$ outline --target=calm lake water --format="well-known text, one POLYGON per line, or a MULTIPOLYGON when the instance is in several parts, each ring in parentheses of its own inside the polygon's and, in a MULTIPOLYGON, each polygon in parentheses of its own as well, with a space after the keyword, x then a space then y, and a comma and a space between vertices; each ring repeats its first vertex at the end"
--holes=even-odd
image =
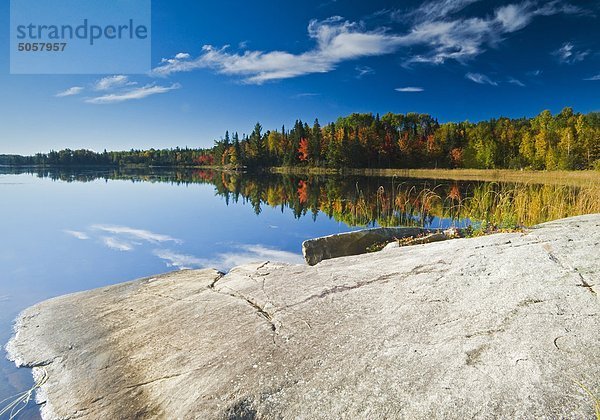
MULTIPOLYGON (((207 171, 164 171, 122 172, 111 170, 50 171, 41 173, 26 173, 0 168, 0 227, 0 342, 5 344, 11 336, 13 320, 21 310, 35 303, 55 296, 113 284, 176 269, 214 267, 224 271, 249 261, 268 260, 302 263, 301 244, 306 239, 370 226, 415 225, 444 228, 452 225, 461 227, 487 219, 497 224, 531 222, 531 213, 537 208, 537 221, 587 211, 579 201, 587 193, 570 187, 529 186, 525 189, 489 183, 366 177, 287 176, 263 175, 259 177, 207 171), (554 203, 566 203, 556 210, 554 203)), ((28 369, 17 369, 2 356, 0 363, 0 400, 30 387, 32 383, 28 369)), ((20 418, 38 418, 37 409, 32 405, 20 418)))

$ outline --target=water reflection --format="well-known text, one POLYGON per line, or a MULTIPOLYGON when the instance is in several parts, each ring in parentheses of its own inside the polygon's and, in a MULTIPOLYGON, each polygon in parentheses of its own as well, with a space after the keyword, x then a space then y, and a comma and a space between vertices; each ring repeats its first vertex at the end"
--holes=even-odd
POLYGON ((530 226, 555 219, 583 214, 600 212, 600 186, 593 184, 586 186, 504 183, 476 181, 449 181, 370 177, 312 176, 303 177, 270 175, 254 176, 208 171, 197 171, 192 174, 201 181, 213 183, 218 194, 224 197, 226 202, 248 199, 258 215, 263 205, 287 207, 292 209, 295 217, 299 218, 309 214, 314 218, 321 212, 350 226, 403 226, 444 227, 488 224, 500 228, 530 226))
MULTIPOLYGON (((231 173, 199 170, 138 169, 120 170, 114 168, 29 170, 0 168, 0 189, 2 193, 0 249, 0 345, 10 338, 12 321, 19 311, 37 302, 55 296, 121 282, 175 269, 213 267, 223 270, 248 262, 269 260, 301 263, 300 245, 303 240, 365 226, 393 226, 397 225, 442 227, 489 223, 499 226, 532 225, 556 218, 600 211, 599 185, 579 186, 451 181, 373 177, 311 176, 231 173)), ((25 370, 18 371, 7 360, 0 360, 0 400, 32 386, 30 374, 25 370)), ((27 415, 38 416, 33 407, 27 415)))
MULTIPOLYGON (((408 226, 439 227, 489 224, 499 227, 530 226, 555 219, 582 214, 600 212, 600 185, 577 186, 550 184, 530 184, 475 181, 455 181, 349 176, 251 174, 210 170, 128 169, 95 169, 53 169, 35 170, 36 175, 66 182, 90 182, 98 179, 113 180, 128 180, 132 182, 164 182, 174 184, 212 184, 217 194, 222 197, 227 205, 240 202, 250 204, 257 215, 267 206, 291 209, 295 218, 310 216, 315 220, 320 212, 337 221, 352 226, 408 226)), ((106 244, 116 249, 129 250, 132 245, 107 236, 106 244)), ((83 232, 70 231, 70 235, 87 235, 83 232)))
POLYGON ((146 250, 144 245, 151 245, 155 248, 148 252, 166 263, 167 267, 180 270, 210 267, 227 271, 236 266, 250 262, 267 260, 291 263, 303 263, 300 254, 271 248, 256 244, 241 244, 229 243, 228 252, 221 252, 209 258, 202 258, 192 255, 186 254, 179 250, 174 250, 165 246, 169 244, 173 246, 183 245, 184 241, 170 236, 146 230, 125 226, 103 225, 90 225, 86 231, 63 230, 64 233, 82 241, 94 241, 112 250, 125 252, 146 250), (111 236, 104 236, 107 232, 111 236))

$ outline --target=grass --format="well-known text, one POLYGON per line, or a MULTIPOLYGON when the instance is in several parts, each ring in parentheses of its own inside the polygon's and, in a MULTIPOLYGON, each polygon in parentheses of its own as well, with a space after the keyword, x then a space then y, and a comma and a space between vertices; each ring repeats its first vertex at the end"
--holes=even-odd
POLYGON ((417 178, 474 181, 529 183, 581 186, 591 184, 589 183, 600 185, 600 171, 589 170, 585 171, 544 171, 522 170, 450 169, 355 169, 349 168, 340 170, 331 168, 287 167, 276 167, 271 169, 272 173, 287 174, 303 174, 322 175, 333 174, 354 175, 417 178))
POLYGON ((558 185, 520 184, 508 185, 500 183, 486 183, 476 188, 472 196, 464 201, 462 215, 471 219, 491 223, 502 228, 507 228, 521 226, 531 226, 548 221, 567 217, 593 213, 600 213, 600 185, 590 185, 586 187, 572 187, 564 185, 558 185))
POLYGON ((34 391, 46 383, 48 379, 48 372, 43 368, 43 373, 36 381, 32 388, 28 390, 7 398, 1 401, 0 404, 8 404, 4 407, 0 407, 0 418, 8 414, 8 419, 11 420, 15 419, 27 406, 31 400, 34 391))
POLYGON ((408 170, 384 170, 379 175, 387 174, 393 176, 401 176, 411 178, 421 178, 474 181, 506 182, 523 183, 531 184, 534 183, 543 184, 566 185, 580 186, 592 183, 600 185, 600 172, 596 171, 552 171, 510 170, 451 169, 410 169, 408 170))
POLYGON ((596 420, 600 420, 600 398, 595 395, 589 388, 579 382, 575 380, 573 380, 585 393, 586 394, 591 398, 592 402, 594 405, 594 409, 596 420))
MULTIPOLYGON (((370 202, 361 195, 351 209, 351 222, 369 219, 378 221, 380 225, 386 226, 403 225, 424 226, 435 217, 452 220, 456 223, 469 219, 472 225, 472 235, 484 234, 493 232, 518 230, 545 222, 572 216, 595 213, 600 213, 600 184, 577 187, 573 186, 548 184, 523 184, 488 182, 475 183, 468 191, 457 188, 444 189, 441 185, 430 188, 418 188, 403 182, 391 191, 378 191, 375 198, 376 203, 370 202)), ((431 228, 437 227, 429 224, 431 228)))

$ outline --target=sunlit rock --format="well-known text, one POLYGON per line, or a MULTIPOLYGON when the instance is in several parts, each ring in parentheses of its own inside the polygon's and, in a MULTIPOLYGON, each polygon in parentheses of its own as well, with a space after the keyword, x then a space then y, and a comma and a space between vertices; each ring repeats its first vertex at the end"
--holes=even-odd
POLYGON ((11 357, 21 365, 32 367, 37 378, 48 376, 38 395, 45 419, 180 418, 385 419, 543 418, 594 419, 594 398, 600 396, 600 302, 598 297, 600 272, 600 214, 554 221, 522 233, 507 233, 468 239, 458 239, 323 261, 315 266, 260 263, 241 266, 224 275, 212 270, 184 271, 52 299, 25 310, 16 323, 16 334, 9 347, 11 357))

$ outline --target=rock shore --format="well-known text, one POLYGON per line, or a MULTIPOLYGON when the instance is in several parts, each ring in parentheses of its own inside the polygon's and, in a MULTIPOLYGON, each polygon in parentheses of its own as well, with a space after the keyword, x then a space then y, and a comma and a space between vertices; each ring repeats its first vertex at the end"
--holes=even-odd
POLYGON ((383 252, 327 260, 311 266, 263 262, 239 267, 224 275, 214 270, 182 271, 48 300, 25 310, 16 322, 16 335, 7 346, 9 357, 19 365, 32 368, 34 375, 49 375, 37 396, 44 419, 151 418, 246 419, 394 419, 594 418, 594 401, 585 389, 600 397, 600 215, 589 215, 546 223, 524 233, 513 233, 388 249, 383 252))

